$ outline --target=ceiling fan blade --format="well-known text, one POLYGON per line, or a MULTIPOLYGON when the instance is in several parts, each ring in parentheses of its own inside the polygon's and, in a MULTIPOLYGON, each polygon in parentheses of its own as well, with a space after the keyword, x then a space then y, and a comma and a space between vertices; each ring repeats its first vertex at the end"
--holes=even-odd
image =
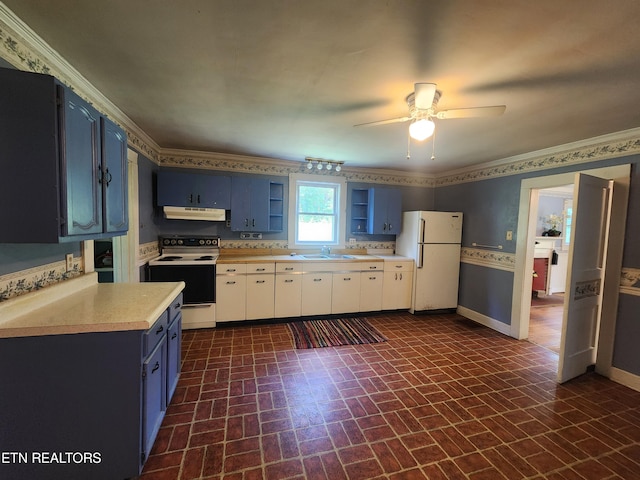
POLYGON ((372 126, 388 124, 394 123, 405 122, 412 119, 411 118, 411 117, 406 116, 408 117, 401 117, 397 118, 378 121, 363 123, 354 125, 354 127, 367 126, 372 126))
POLYGON ((435 116, 439 119, 473 118, 476 117, 490 117, 502 115, 506 109, 506 105, 501 105, 497 106, 477 107, 445 110, 437 112, 435 116))
POLYGON ((422 110, 426 110, 430 109, 433 105, 434 97, 436 93, 436 84, 430 83, 416 83, 414 86, 415 98, 415 102, 414 104, 416 108, 422 110))

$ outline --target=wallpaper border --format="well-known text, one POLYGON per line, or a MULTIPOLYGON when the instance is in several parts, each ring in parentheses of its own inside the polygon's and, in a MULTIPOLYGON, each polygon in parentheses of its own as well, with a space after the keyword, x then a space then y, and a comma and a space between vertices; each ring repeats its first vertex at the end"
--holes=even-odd
POLYGON ((66 280, 83 275, 84 271, 83 265, 81 257, 74 257, 73 264, 73 268, 69 271, 66 270, 66 261, 60 261, 0 276, 0 302, 23 295, 66 280))

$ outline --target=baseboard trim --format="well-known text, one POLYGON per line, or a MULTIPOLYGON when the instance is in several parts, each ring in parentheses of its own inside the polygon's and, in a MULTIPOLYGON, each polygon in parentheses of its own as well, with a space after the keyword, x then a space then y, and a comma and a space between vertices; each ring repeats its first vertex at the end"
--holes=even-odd
POLYGON ((610 379, 614 381, 632 389, 640 392, 640 376, 631 373, 614 367, 612 367, 610 371, 610 379))
POLYGON ((511 326, 487 316, 462 306, 457 306, 457 313, 467 318, 499 332, 508 336, 511 336, 511 326))

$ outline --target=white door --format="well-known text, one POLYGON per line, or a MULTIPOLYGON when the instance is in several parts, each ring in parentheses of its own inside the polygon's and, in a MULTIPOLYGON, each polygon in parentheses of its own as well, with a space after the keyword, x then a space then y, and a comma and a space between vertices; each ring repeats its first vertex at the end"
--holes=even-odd
POLYGON ((558 382, 564 382, 584 373, 588 367, 595 364, 601 309, 602 291, 605 267, 611 200, 612 181, 583 174, 577 174, 575 183, 576 187, 573 204, 573 219, 574 223, 569 252, 567 284, 565 290, 565 300, 558 373, 558 382), (575 242, 574 238, 580 238, 580 242, 575 242))

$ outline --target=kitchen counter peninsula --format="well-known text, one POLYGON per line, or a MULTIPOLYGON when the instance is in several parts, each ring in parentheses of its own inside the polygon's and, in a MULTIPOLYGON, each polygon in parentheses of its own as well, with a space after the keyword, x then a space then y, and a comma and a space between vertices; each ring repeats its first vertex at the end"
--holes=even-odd
POLYGON ((91 273, 46 288, 38 291, 23 295, 0 303, 0 338, 47 335, 138 330, 148 330, 184 288, 184 282, 148 283, 97 283, 97 274, 91 273))
POLYGON ((0 423, 5 434, 0 436, 0 452, 16 452, 0 464, 0 478, 36 478, 40 479, 85 478, 110 480, 138 477, 153 445, 168 406, 175 391, 180 373, 181 316, 183 282, 98 284, 96 273, 91 273, 0 303, 0 383, 3 389, 0 398, 0 423))

